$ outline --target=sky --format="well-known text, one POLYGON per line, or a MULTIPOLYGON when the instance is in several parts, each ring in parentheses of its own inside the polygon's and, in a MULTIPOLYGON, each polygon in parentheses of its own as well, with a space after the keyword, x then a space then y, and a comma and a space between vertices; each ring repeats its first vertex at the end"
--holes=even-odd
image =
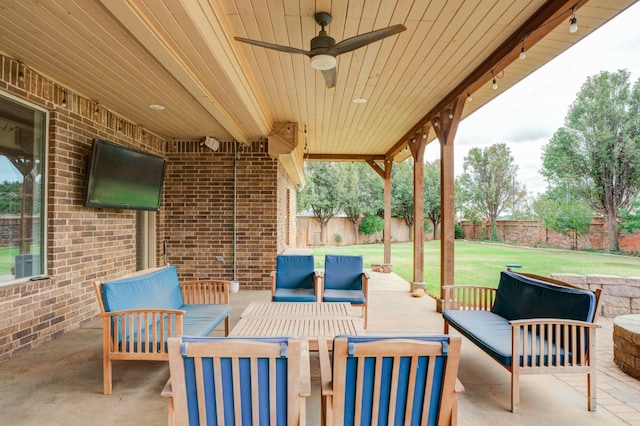
MULTIPOLYGON (((545 192, 547 184, 539 171, 542 165, 542 150, 557 129, 563 126, 567 112, 587 78, 603 71, 614 72, 622 68, 630 72, 630 80, 633 84, 640 76, 640 1, 636 3, 562 54, 536 71, 516 85, 506 91, 462 121, 459 125, 454 144, 454 172, 457 177, 463 173, 463 160, 472 147, 483 149, 497 143, 506 143, 510 149, 515 162, 519 168, 518 175, 520 183, 525 184, 530 196, 545 192)), ((428 162, 439 157, 439 144, 435 142, 427 146, 425 158, 428 162)), ((580 13, 576 13, 579 27, 580 13)))

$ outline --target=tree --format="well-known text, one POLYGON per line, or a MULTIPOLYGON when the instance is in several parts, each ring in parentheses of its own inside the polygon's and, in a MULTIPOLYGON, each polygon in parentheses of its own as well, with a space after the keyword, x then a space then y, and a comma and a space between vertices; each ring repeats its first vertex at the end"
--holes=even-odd
POLYGON ((366 216, 376 215, 383 205, 383 189, 381 179, 375 173, 366 163, 359 162, 357 163, 348 163, 344 164, 345 174, 345 185, 343 193, 344 198, 341 203, 343 207, 343 211, 353 224, 356 238, 355 243, 359 244, 359 231, 361 223, 366 216))
POLYGON ((572 249, 577 249, 577 242, 579 237, 589 232, 591 223, 594 215, 594 210, 581 198, 577 194, 571 187, 561 190, 555 188, 548 189, 546 193, 539 196, 534 204, 534 208, 545 227, 568 237, 572 239, 572 249))
POLYGON ((635 230, 640 229, 640 198, 630 201, 630 206, 626 209, 622 209, 620 213, 620 220, 621 218, 620 228, 627 232, 631 233, 635 230))
POLYGON ((436 239, 436 232, 441 220, 441 195, 440 190, 441 186, 440 173, 440 160, 435 160, 432 162, 426 162, 424 166, 424 208, 425 216, 429 218, 433 225, 433 238, 436 239))
POLYGON ((310 209, 316 219, 320 223, 321 231, 321 241, 326 244, 326 225, 331 218, 341 210, 342 206, 345 179, 344 168, 341 168, 338 163, 320 162, 305 162, 305 177, 308 184, 302 189, 298 191, 297 198, 297 210, 300 211, 310 209))
POLYGON ((20 214, 22 203, 22 183, 4 181, 0 186, 0 214, 20 214))
POLYGON ((462 190, 462 196, 468 206, 479 212, 491 222, 491 236, 493 240, 497 239, 496 228, 496 219, 503 211, 516 205, 526 194, 526 188, 518 182, 517 177, 518 166, 514 164, 514 160, 508 147, 503 143, 498 143, 482 150, 478 148, 472 148, 464 159, 463 167, 464 172, 460 177, 460 186, 462 190))
POLYGON ((409 228, 409 235, 413 236, 414 210, 413 177, 413 165, 412 161, 404 161, 393 166, 392 173, 392 198, 391 203, 392 215, 403 218, 409 228))
POLYGON ((606 218, 608 226, 609 251, 618 251, 618 225, 620 210, 626 208, 632 198, 640 189, 640 79, 631 88, 628 71, 620 70, 613 73, 604 71, 587 79, 569 110, 563 127, 557 130, 544 148, 542 173, 552 186, 562 186, 571 183, 583 199, 595 210, 606 218))

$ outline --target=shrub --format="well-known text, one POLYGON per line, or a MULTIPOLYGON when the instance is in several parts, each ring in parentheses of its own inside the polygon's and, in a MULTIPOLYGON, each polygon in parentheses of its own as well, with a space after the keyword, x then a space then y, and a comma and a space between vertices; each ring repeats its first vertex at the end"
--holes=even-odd
POLYGON ((343 240, 341 234, 337 233, 333 236, 335 242, 338 244, 340 244, 343 240))
POLYGON ((368 236, 374 234, 383 230, 384 228, 384 220, 378 216, 372 215, 364 218, 359 228, 360 232, 368 236))
POLYGON ((454 227, 454 237, 455 239, 459 239, 464 237, 462 228, 457 222, 454 227))

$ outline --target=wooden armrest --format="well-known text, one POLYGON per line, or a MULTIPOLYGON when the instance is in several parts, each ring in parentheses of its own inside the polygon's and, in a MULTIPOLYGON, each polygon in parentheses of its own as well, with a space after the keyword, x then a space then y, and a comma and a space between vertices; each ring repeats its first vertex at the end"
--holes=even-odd
POLYGON ((142 308, 138 309, 133 309, 114 311, 105 312, 97 314, 101 317, 106 318, 117 316, 123 316, 141 314, 166 314, 170 315, 183 316, 186 311, 177 309, 150 308, 149 308, 142 308))
POLYGON ((311 393, 311 376, 310 365, 309 346, 307 340, 302 340, 300 344, 300 396, 305 397, 310 397, 311 393))
POLYGON ((180 282, 181 291, 185 304, 229 304, 229 281, 221 280, 195 280, 193 281, 188 281, 180 282))
POLYGON ((319 337, 318 341, 319 359, 320 365, 321 387, 321 392, 323 396, 328 395, 333 395, 332 373, 330 357, 327 343, 325 339, 319 337))
POLYGON ((594 323, 575 320, 571 320, 552 318, 537 318, 533 319, 510 320, 509 323, 512 327, 512 328, 521 327, 529 325, 555 325, 576 326, 595 329, 602 327, 599 325, 594 323))

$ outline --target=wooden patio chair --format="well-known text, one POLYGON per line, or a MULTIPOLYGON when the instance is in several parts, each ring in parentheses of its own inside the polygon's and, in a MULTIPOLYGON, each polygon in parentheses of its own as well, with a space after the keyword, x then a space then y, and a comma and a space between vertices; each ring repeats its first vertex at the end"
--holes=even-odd
POLYGON ((296 338, 279 337, 275 338, 227 338, 206 337, 202 338, 174 337, 169 339, 170 380, 162 394, 169 398, 169 424, 186 425, 225 425, 236 424, 305 425, 306 399, 310 394, 310 371, 308 347, 306 343, 296 338))
POLYGON ((420 336, 337 336, 333 344, 333 358, 331 362, 326 343, 319 340, 322 399, 322 425, 380 424, 391 425, 455 425, 457 421, 457 393, 465 390, 456 378, 459 362, 461 338, 444 335, 424 335, 420 336))
POLYGON ((369 275, 363 270, 363 260, 362 256, 332 255, 325 255, 325 267, 323 281, 322 302, 337 302, 350 303, 354 306, 361 306, 364 325, 365 329, 367 325, 368 287, 369 275))
POLYGON ((276 259, 276 270, 272 272, 272 301, 277 302, 317 302, 319 291, 319 275, 315 272, 314 259, 313 255, 279 255, 276 259))

